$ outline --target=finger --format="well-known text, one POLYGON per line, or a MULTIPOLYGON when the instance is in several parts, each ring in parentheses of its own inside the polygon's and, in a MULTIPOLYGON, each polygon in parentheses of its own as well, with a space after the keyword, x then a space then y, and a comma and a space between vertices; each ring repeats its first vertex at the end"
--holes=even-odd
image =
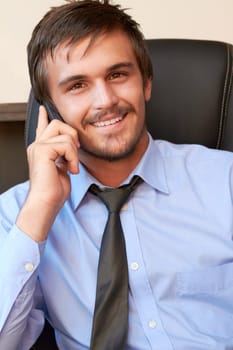
POLYGON ((37 143, 46 144, 53 144, 62 143, 73 144, 73 146, 77 149, 79 148, 79 144, 77 147, 77 144, 72 136, 68 134, 63 134, 65 135, 57 135, 44 140, 40 139, 37 143))
POLYGON ((77 129, 75 129, 69 125, 59 120, 54 119, 44 128, 42 134, 41 132, 40 137, 38 140, 41 142, 46 142, 50 139, 57 136, 65 135, 69 135, 72 139, 76 146, 76 147, 80 147, 80 145, 78 139, 78 134, 76 130, 77 129))
POLYGON ((66 167, 66 171, 68 171, 75 174, 79 172, 78 165, 78 151, 76 146, 72 143, 63 142, 53 143, 43 143, 34 143, 30 144, 27 150, 29 165, 38 164, 49 166, 60 162, 60 160, 63 160, 66 167))
POLYGON ((64 157, 60 157, 56 159, 55 163, 57 168, 58 168, 64 172, 68 172, 72 174, 78 174, 79 172, 79 167, 78 160, 67 161, 64 157))
POLYGON ((73 144, 65 142, 60 142, 55 144, 51 144, 52 150, 50 154, 50 160, 54 161, 57 165, 62 164, 62 167, 67 169, 66 170, 68 171, 75 174, 79 172, 78 163, 78 152, 76 146, 73 144))
POLYGON ((38 121, 36 132, 36 140, 39 139, 39 138, 47 127, 48 125, 48 117, 47 112, 44 106, 41 105, 39 108, 39 112, 38 121))

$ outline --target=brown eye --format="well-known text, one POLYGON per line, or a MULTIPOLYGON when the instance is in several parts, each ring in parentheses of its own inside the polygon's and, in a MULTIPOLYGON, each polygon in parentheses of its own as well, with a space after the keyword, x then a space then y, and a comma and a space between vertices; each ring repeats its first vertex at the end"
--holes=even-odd
POLYGON ((81 82, 78 82, 74 84, 70 87, 71 92, 72 91, 73 91, 84 88, 86 85, 85 84, 81 82))
POLYGON ((118 79, 124 77, 128 76, 127 75, 127 73, 125 72, 115 72, 111 74, 109 78, 111 80, 118 79))

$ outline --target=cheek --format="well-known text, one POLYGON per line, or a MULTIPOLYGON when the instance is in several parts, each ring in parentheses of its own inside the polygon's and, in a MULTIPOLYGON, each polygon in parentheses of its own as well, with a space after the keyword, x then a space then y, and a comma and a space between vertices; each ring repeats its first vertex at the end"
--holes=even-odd
POLYGON ((131 99, 130 100, 134 108, 136 113, 140 116, 142 116, 144 114, 145 110, 145 99, 143 91, 132 91, 131 95, 131 99))
POLYGON ((129 86, 121 90, 120 93, 118 93, 119 104, 123 104, 130 105, 136 113, 137 115, 138 113, 140 114, 143 108, 145 101, 143 93, 140 89, 135 88, 135 86, 129 86))
POLYGON ((89 109, 87 105, 80 101, 76 101, 72 100, 62 106, 61 111, 61 115, 62 115, 65 122, 71 126, 78 130, 78 129, 82 128, 82 122, 85 118, 88 113, 89 109))

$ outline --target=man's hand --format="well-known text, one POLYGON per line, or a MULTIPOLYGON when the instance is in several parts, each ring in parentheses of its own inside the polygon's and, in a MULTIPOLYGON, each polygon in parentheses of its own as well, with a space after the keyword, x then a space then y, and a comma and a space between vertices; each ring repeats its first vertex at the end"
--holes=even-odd
POLYGON ((16 223, 18 227, 36 241, 41 241, 47 238, 48 233, 55 218, 58 212, 70 194, 70 182, 68 172, 78 174, 78 151, 79 145, 77 131, 68 125, 58 120, 54 120, 49 124, 46 111, 44 107, 40 107, 38 123, 35 142, 28 147, 28 161, 29 167, 30 189, 27 199, 19 215, 16 223))

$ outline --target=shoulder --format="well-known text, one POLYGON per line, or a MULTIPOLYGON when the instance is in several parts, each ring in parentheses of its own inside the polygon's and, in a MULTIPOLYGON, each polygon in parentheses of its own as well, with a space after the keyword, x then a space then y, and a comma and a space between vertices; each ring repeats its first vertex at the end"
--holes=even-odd
POLYGON ((213 163, 218 167, 217 161, 222 163, 222 162, 226 163, 230 165, 233 164, 233 152, 221 150, 213 149, 201 145, 193 144, 175 144, 167 141, 159 140, 155 141, 155 147, 159 149, 160 156, 166 160, 179 160, 184 163, 191 165, 196 165, 206 163, 206 164, 213 163))
POLYGON ((164 141, 157 140, 159 141, 155 141, 155 146, 162 160, 166 175, 167 180, 170 186, 177 189, 184 188, 186 186, 195 188, 198 192, 201 191, 207 195, 210 193, 214 193, 220 197, 225 193, 232 196, 233 192, 233 153, 228 151, 212 149, 199 145, 192 144, 188 145, 179 145, 164 141))

